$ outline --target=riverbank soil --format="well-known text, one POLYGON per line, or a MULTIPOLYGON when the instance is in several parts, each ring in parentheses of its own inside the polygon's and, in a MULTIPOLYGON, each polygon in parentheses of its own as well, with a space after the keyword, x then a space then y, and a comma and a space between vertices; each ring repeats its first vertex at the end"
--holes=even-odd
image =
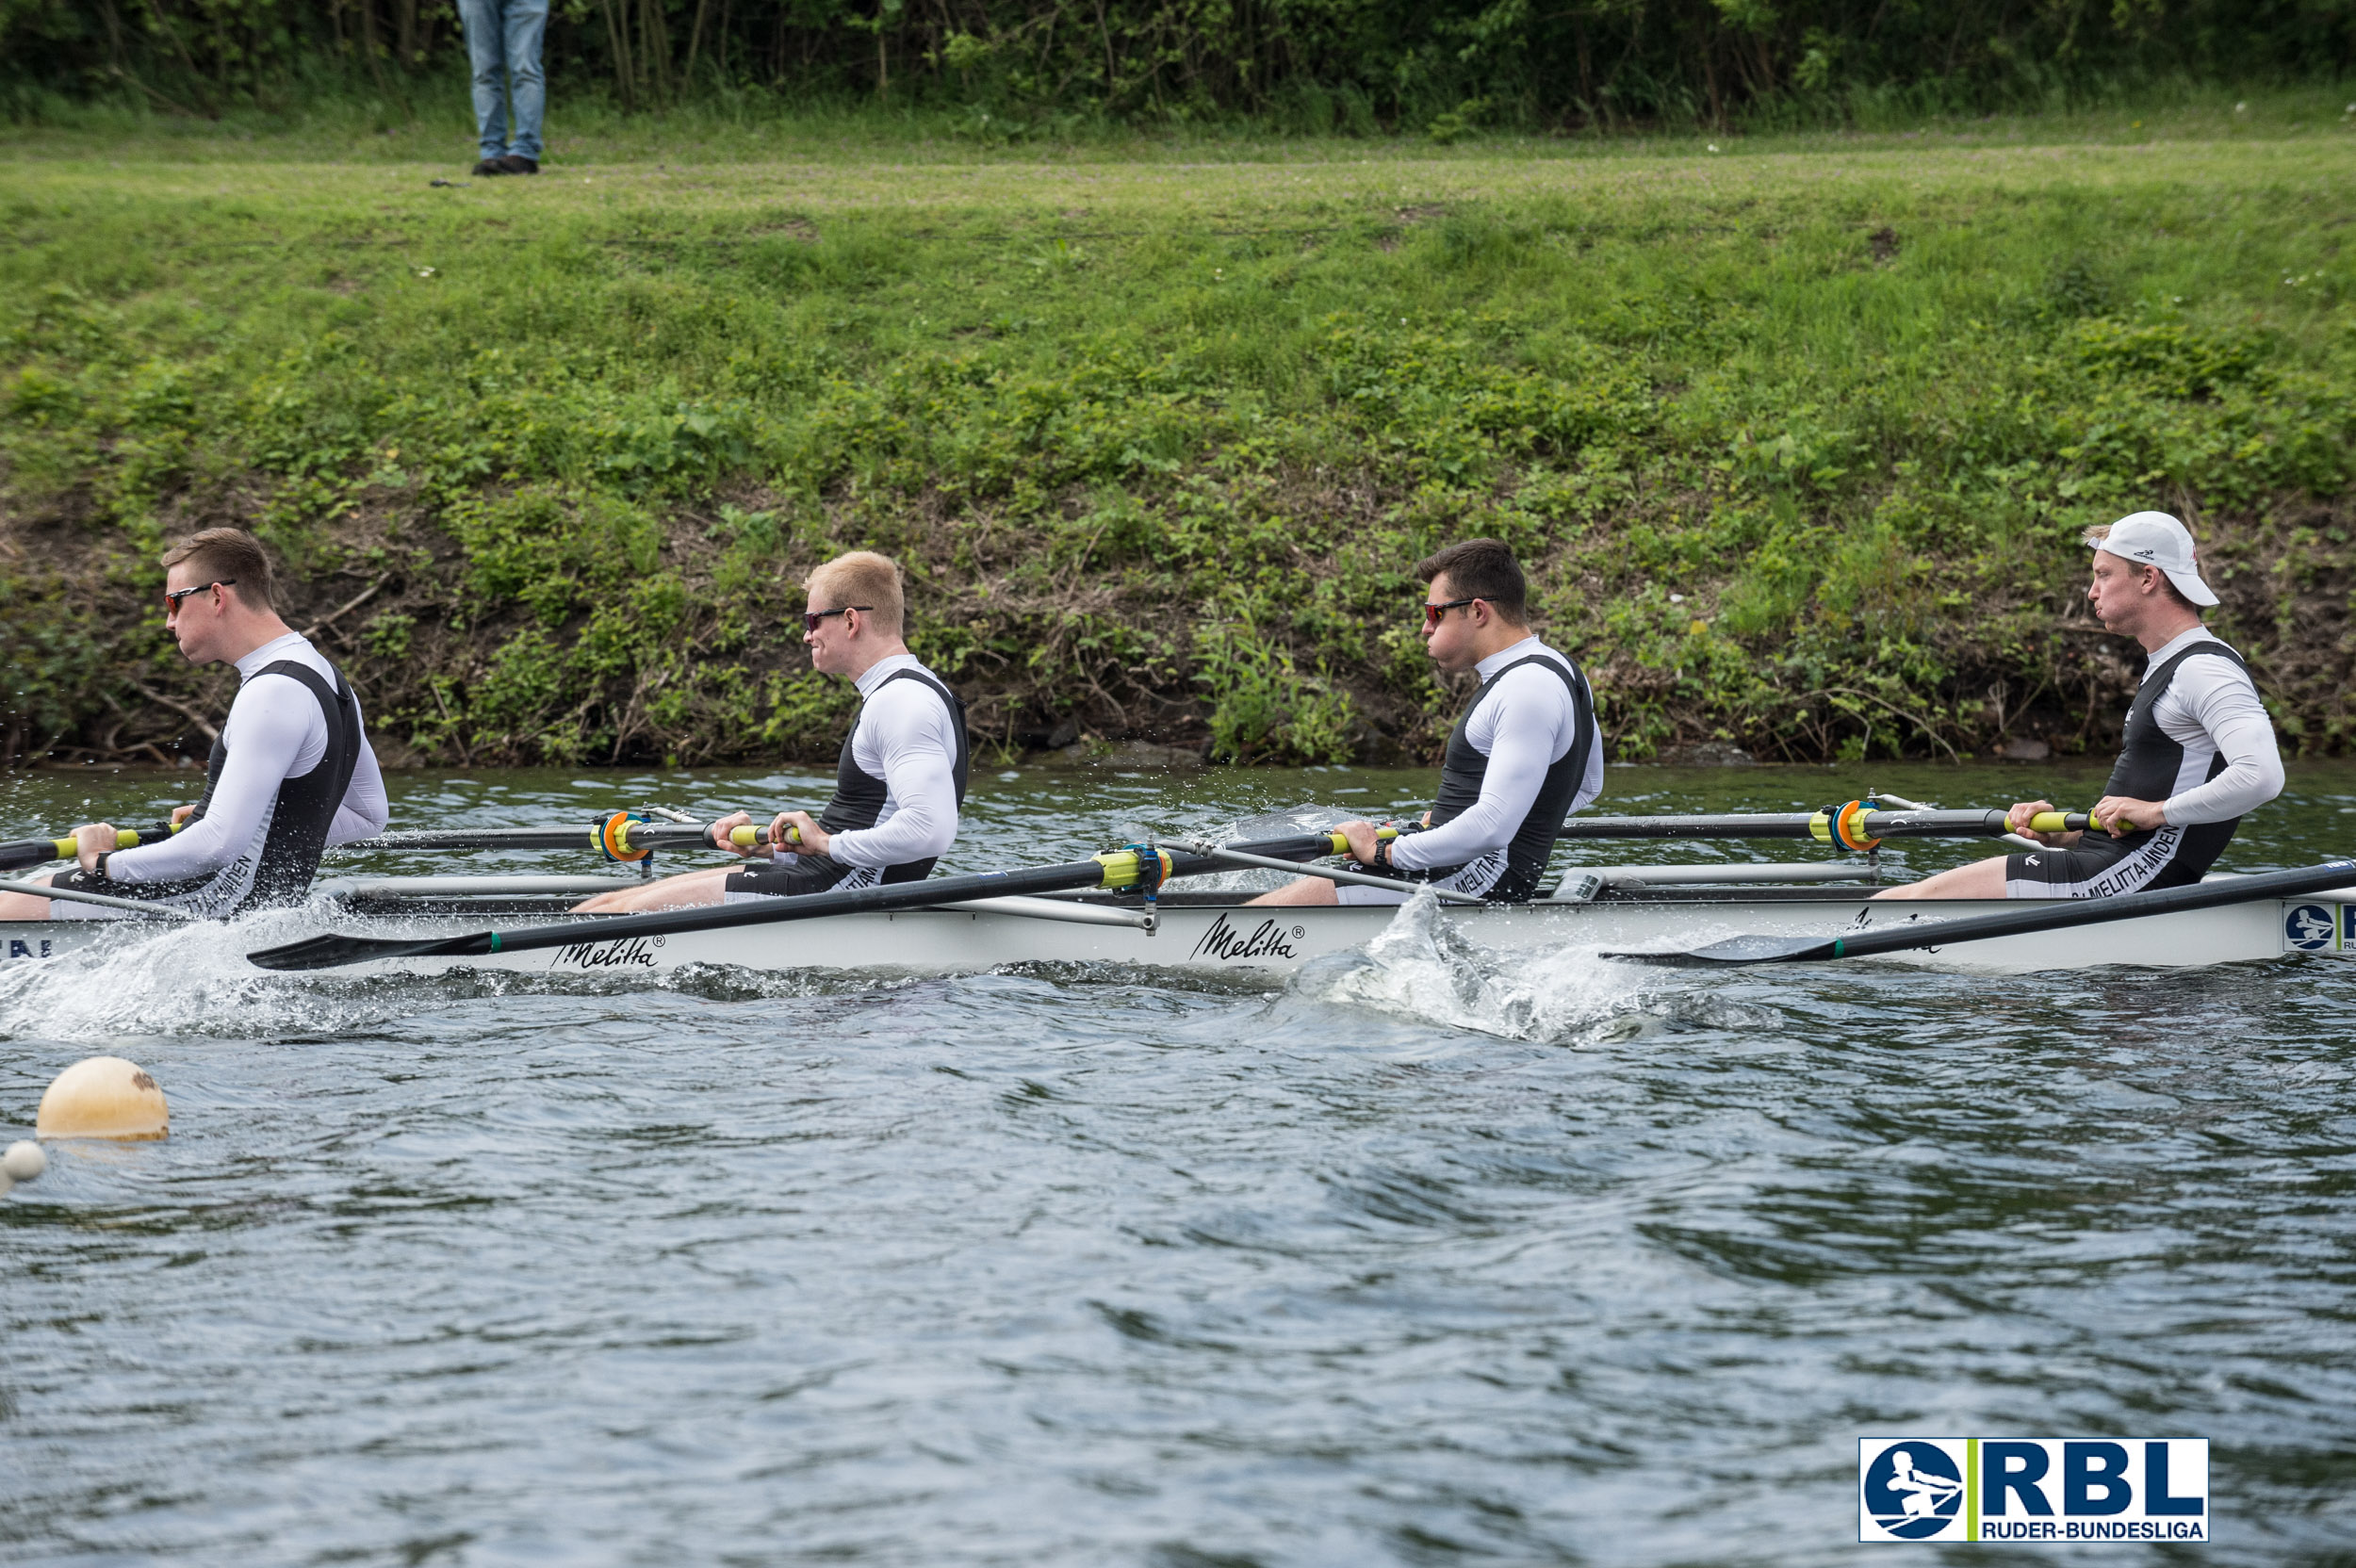
POLYGON ((916 648, 959 684, 998 754, 1137 743, 1257 761, 1429 758, 1454 706, 1420 655, 1413 561, 1454 537, 1497 534, 1532 562, 1540 626, 1594 670, 1615 755, 1821 760, 2100 751, 2113 741, 2138 663, 2086 618, 2079 530, 2150 506, 2187 517, 2224 604, 2212 624, 2250 654, 2292 750, 2347 747, 2356 411, 2356 113, 2289 99, 2037 138, 2012 122, 1870 138, 1575 143, 1250 143, 1190 159, 1165 152, 558 139, 539 177, 474 181, 418 144, 22 133, 0 152, 0 760, 168 759, 202 745, 227 678, 186 669, 162 635, 154 557, 172 535, 217 522, 254 526, 286 557, 290 612, 352 676, 388 758, 451 762, 755 761, 830 755, 849 693, 810 674, 798 647, 799 574, 844 547, 887 549, 910 570, 916 648))

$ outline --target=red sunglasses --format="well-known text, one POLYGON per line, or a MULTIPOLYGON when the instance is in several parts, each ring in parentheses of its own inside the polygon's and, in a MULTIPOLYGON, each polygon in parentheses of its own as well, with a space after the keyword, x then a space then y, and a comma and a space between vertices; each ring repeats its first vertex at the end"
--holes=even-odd
POLYGON ((1426 602, 1423 607, 1426 627, 1437 627, 1448 611, 1469 606, 1480 601, 1477 596, 1460 598, 1441 603, 1426 602))

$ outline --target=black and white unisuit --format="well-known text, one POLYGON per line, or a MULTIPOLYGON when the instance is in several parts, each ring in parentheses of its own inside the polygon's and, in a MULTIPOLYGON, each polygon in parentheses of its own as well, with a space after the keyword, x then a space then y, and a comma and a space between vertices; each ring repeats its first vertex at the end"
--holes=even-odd
MULTIPOLYGON (((108 853, 97 874, 75 870, 51 879, 52 886, 157 902, 202 916, 224 917, 259 905, 299 902, 307 894, 325 848, 382 832, 389 814, 382 774, 366 736, 357 700, 338 672, 306 639, 290 631, 235 662, 242 683, 211 752, 201 802, 177 834, 157 843, 108 853)), ((121 919, 127 911, 59 899, 51 903, 51 919, 71 920, 121 919)))
POLYGON ((857 678, 862 708, 840 752, 836 792, 817 820, 830 837, 826 856, 787 853, 731 873, 724 882, 727 902, 922 879, 955 841, 968 781, 970 754, 962 702, 911 654, 881 660, 857 678))
POLYGON ((2166 825, 2116 838, 2089 829, 2072 849, 2017 852, 2006 858, 2005 896, 2019 898, 2097 897, 2198 883, 2229 842, 2242 815, 2280 794, 2285 779, 2273 728, 2241 656, 2204 629, 2189 629, 2152 653, 2126 721, 2122 750, 2103 793, 2164 803, 2166 825))
MULTIPOLYGON (((1501 901, 1529 899, 1535 892, 1564 817, 1598 797, 1603 783, 1603 748, 1591 689, 1575 662, 1532 636, 1480 662, 1475 670, 1483 680, 1450 734, 1429 830, 1404 833, 1392 843, 1388 867, 1366 868, 1501 901)), ((1342 885, 1335 890, 1339 902, 1355 905, 1402 902, 1408 890, 1342 885)))

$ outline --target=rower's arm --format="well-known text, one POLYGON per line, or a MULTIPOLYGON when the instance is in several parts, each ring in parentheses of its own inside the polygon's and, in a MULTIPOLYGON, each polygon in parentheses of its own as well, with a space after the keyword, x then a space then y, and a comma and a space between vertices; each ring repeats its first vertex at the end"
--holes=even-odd
POLYGON ((2159 714, 2165 731, 2172 718, 2197 726, 2210 737, 2227 761, 2227 768, 2213 779, 2170 797, 2163 806, 2168 824, 2175 825, 2229 821, 2276 798, 2284 787, 2285 776, 2272 723, 2248 676, 2222 657, 2204 657, 2185 661, 2179 668, 2162 707, 2177 710, 2159 714))
POLYGON ((256 678, 253 697, 277 696, 263 688, 283 686, 302 701, 253 700, 242 691, 231 715, 234 732, 226 762, 203 818, 160 842, 115 852, 106 863, 109 878, 128 884, 146 884, 211 875, 242 854, 258 848, 264 825, 283 783, 295 764, 309 729, 305 717, 317 717, 317 704, 306 688, 283 676, 256 678))
POLYGON ((1398 838, 1391 846, 1391 864, 1403 871, 1459 865, 1507 845, 1530 811, 1549 768, 1569 745, 1568 728, 1574 718, 1568 695, 1558 677, 1532 665, 1509 675, 1490 701, 1497 715, 1480 797, 1474 805, 1440 827, 1398 838))
POLYGON ((326 841, 331 846, 373 837, 384 830, 389 819, 388 796, 379 763, 363 727, 352 777, 333 819, 326 841))
POLYGON ((953 845, 959 825, 954 776, 954 734, 945 706, 918 681, 904 681, 871 702, 867 720, 874 724, 885 780, 895 807, 892 815, 874 827, 833 833, 826 852, 830 858, 849 866, 882 868, 941 856, 953 845), (878 704, 889 702, 889 710, 877 711, 878 704))

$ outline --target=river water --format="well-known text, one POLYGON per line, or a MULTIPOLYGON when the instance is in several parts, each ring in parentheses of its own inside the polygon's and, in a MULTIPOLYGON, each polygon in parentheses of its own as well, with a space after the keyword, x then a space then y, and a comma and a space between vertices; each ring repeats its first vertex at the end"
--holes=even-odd
MULTIPOLYGON (((52 1145, 49 1174, 0 1201, 0 1559, 24 1563, 1430 1564, 1846 1562, 1857 1548, 1856 1443, 1863 1434, 2210 1437, 2217 1562, 2347 1564, 2356 1536, 2356 963, 1990 979, 1862 965, 1724 973, 1640 970, 1572 955, 1510 969, 1442 952, 1417 928, 1276 988, 1081 970, 1010 970, 954 979, 692 973, 669 982, 263 975, 236 955, 314 925, 286 911, 90 958, 0 968, 0 1137, 25 1136, 46 1081, 85 1054, 129 1055, 171 1096, 172 1138, 137 1146, 52 1145)), ((952 870, 1070 858, 1143 832, 1204 832, 1305 804, 1378 811, 1429 788, 1429 776, 1342 770, 1134 775, 1032 770, 980 779, 952 870)), ((396 825, 525 825, 654 803, 695 811, 822 797, 815 775, 397 776, 396 825)), ((1607 809, 1792 809, 1856 793, 1831 772, 1614 769, 1607 809)), ((2356 849, 2356 769, 2295 770, 2290 795, 2246 825, 2224 864, 2260 870, 2356 849)), ((45 774, 0 778, 0 836, 157 816, 187 777, 45 774)), ((2051 769, 1888 770, 1847 781, 1951 805, 2093 799, 2100 777, 2051 769)), ((588 870, 575 857, 468 857, 465 869, 588 870)), ((2113 1545, 2078 1551, 2112 1563, 2182 1554, 2113 1545)), ((2003 1560, 2066 1560, 2068 1551, 1991 1546, 2003 1560)))

